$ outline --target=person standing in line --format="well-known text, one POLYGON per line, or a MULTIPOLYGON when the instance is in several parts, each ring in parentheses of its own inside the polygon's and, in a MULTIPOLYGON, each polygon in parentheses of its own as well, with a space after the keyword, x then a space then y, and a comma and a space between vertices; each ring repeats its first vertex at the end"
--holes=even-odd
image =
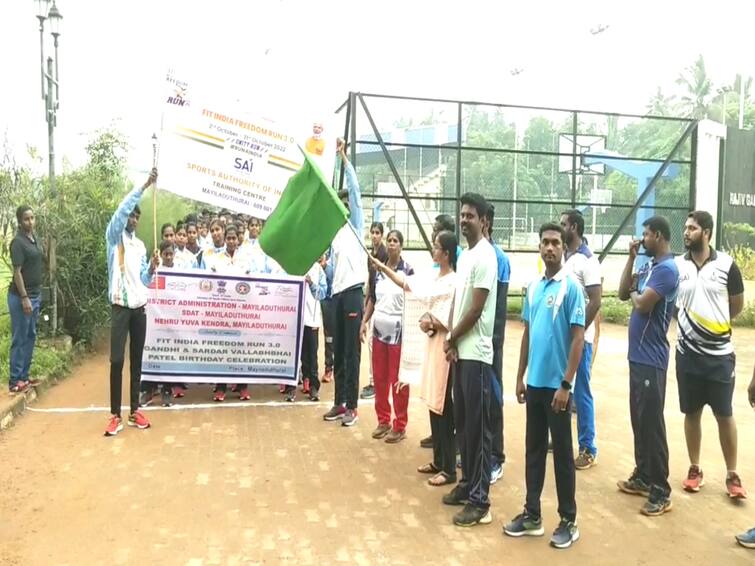
POLYGON ((326 276, 326 291, 325 296, 321 302, 322 317, 323 323, 324 349, 324 373, 321 380, 322 383, 330 383, 333 379, 334 358, 333 345, 333 338, 335 322, 334 319, 335 314, 332 296, 333 272, 333 266, 328 260, 330 253, 330 249, 321 260, 320 264, 326 276))
POLYGON ((687 217, 683 235, 686 254, 675 259, 679 274, 679 291, 677 300, 678 338, 676 353, 676 371, 681 411, 685 414, 685 435, 690 463, 687 477, 683 482, 684 490, 695 494, 705 484, 700 459, 702 434, 701 421, 703 408, 706 404, 710 406, 717 421, 720 442, 727 470, 725 483, 729 498, 744 499, 747 495, 737 471, 737 429, 732 410, 735 379, 735 355, 731 339, 732 321, 744 308, 744 285, 741 272, 735 261, 727 254, 713 249, 710 242, 714 225, 712 216, 707 211, 693 211, 687 217))
POLYGON ((490 523, 492 519, 489 497, 492 434, 491 429, 491 397, 494 378, 492 369, 493 355, 492 340, 497 290, 497 260, 492 245, 483 237, 482 228, 489 205, 480 194, 467 193, 461 197, 460 226, 469 248, 459 258, 451 329, 444 346, 448 360, 453 363, 454 420, 461 452, 462 478, 452 491, 442 498, 445 505, 465 505, 452 519, 456 526, 471 526, 490 523))
POLYGON ((585 300, 581 286, 561 267, 565 244, 565 232, 559 224, 547 223, 540 227, 540 252, 545 268, 543 276, 529 285, 523 305, 524 332, 522 336, 516 390, 518 402, 526 404, 526 500, 524 511, 503 527, 504 533, 510 536, 540 536, 544 534, 541 510, 541 496, 545 477, 549 432, 553 442, 554 466, 560 521, 550 540, 551 546, 562 549, 570 547, 580 536, 576 521, 577 510, 575 496, 576 484, 571 425, 571 391, 584 346, 585 300), (527 375, 526 387, 524 380, 525 371, 527 375))
POLYGON ((507 300, 511 269, 509 259, 503 250, 493 242, 492 236, 495 213, 494 205, 490 204, 486 216, 484 226, 484 236, 492 245, 496 255, 497 263, 497 284, 496 307, 493 334, 493 370, 496 381, 492 398, 491 413, 492 445, 492 455, 490 479, 491 485, 497 482, 503 475, 503 467, 505 460, 503 426, 503 378, 502 374, 503 366, 502 362, 507 312, 507 300))
POLYGON ((670 249, 670 228, 667 219, 655 215, 644 222, 642 240, 630 243, 628 259, 620 281, 619 299, 631 301, 633 307, 629 324, 629 347, 628 352, 630 388, 630 411, 634 440, 635 469, 627 480, 617 482, 621 492, 648 497, 640 512, 648 516, 659 516, 672 509, 671 488, 668 482, 669 458, 664 413, 669 347, 667 334, 675 303, 679 284, 679 272, 670 249), (641 244, 653 261, 644 264, 637 274, 633 276, 633 268, 641 244))
MULTIPOLYGON (((382 222, 373 222, 370 229, 370 235, 372 247, 370 256, 377 259, 384 264, 388 258, 388 253, 385 245, 383 239, 384 228, 382 222)), ((364 339, 368 345, 369 373, 369 383, 362 390, 359 397, 366 400, 375 398, 375 392, 372 359, 372 324, 367 327, 368 332, 364 339)), ((372 264, 368 262, 368 289, 365 310, 366 311, 370 308, 369 303, 370 297, 374 295, 374 289, 376 273, 372 264)))
POLYGON ((584 217, 578 210, 570 209, 561 213, 560 223, 565 232, 565 269, 572 274, 583 290, 586 302, 585 327, 585 342, 574 386, 573 396, 577 414, 577 427, 579 451, 575 462, 576 470, 588 470, 597 463, 597 456, 594 402, 590 386, 595 328, 594 322, 599 313, 602 302, 602 280, 600 263, 584 241, 584 217))
POLYGON ((210 269, 218 260, 217 258, 225 253, 226 244, 225 241, 225 225, 219 219, 215 219, 210 222, 209 234, 211 239, 210 245, 203 250, 201 263, 199 264, 199 268, 204 269, 210 269))
MULTIPOLYGON (((399 384, 404 307, 404 286, 397 286, 382 272, 375 270, 374 281, 370 291, 360 331, 360 339, 364 342, 368 333, 368 327, 372 326, 372 362, 375 380, 375 408, 378 424, 372 435, 372 439, 382 439, 391 444, 400 442, 404 438, 408 419, 408 409, 410 390, 409 384, 399 384), (393 401, 393 411, 395 418, 391 427, 391 404, 389 399, 392 395, 393 401)), ((388 268, 395 272, 400 272, 405 276, 410 276, 415 272, 401 257, 403 236, 399 230, 393 230, 388 233, 387 240, 388 258, 386 264, 388 268)))
MULTIPOLYGON (((435 217, 432 228, 431 241, 435 242, 437 235, 444 231, 450 232, 456 236, 456 228, 453 217, 447 214, 440 214, 435 217)), ((434 449, 435 445, 432 435, 425 437, 420 440, 420 447, 434 449)), ((461 256, 462 250, 458 243, 458 236, 457 239, 457 246, 456 261, 458 262, 459 257, 461 256)), ((438 262, 434 261, 433 266, 434 268, 439 269, 440 266, 438 262)))
POLYGON ((148 297, 147 286, 160 261, 157 252, 152 258, 151 264, 147 262, 146 248, 135 233, 141 214, 138 203, 146 189, 157 182, 158 171, 153 168, 145 184, 129 192, 117 208, 106 229, 108 268, 108 294, 111 305, 110 399, 111 413, 104 435, 113 437, 123 430, 121 415, 122 375, 127 337, 130 344, 130 412, 127 425, 142 429, 150 428, 150 422, 139 409, 139 395, 141 375, 141 365, 146 332, 146 318, 145 307, 148 297))
POLYGON ((361 239, 364 229, 364 216, 360 189, 354 168, 346 157, 343 139, 337 141, 337 151, 345 166, 346 190, 339 191, 338 196, 350 213, 349 225, 344 225, 334 237, 331 247, 330 261, 334 271, 332 290, 335 323, 334 330, 334 350, 335 390, 334 403, 330 410, 322 416, 325 421, 341 420, 344 427, 354 426, 358 421, 359 373, 361 353, 360 330, 364 305, 364 286, 367 279, 367 260, 361 239))
MULTIPOLYGON (((225 248, 222 253, 213 254, 207 257, 206 262, 207 268, 216 273, 227 275, 245 275, 250 273, 250 267, 248 261, 248 257, 244 256, 238 252, 238 232, 237 228, 234 224, 230 224, 225 227, 225 248)), ((213 399, 214 402, 224 402, 227 390, 227 383, 218 383, 215 387, 213 399)), ((239 400, 244 401, 250 400, 249 386, 246 382, 239 384, 233 384, 236 386, 234 390, 238 390, 239 396, 239 400)))
POLYGON ((30 370, 37 333, 37 326, 41 305, 41 288, 43 273, 43 251, 41 243, 34 232, 35 216, 31 206, 23 205, 16 209, 18 230, 10 244, 10 255, 13 272, 7 298, 8 310, 11 322, 11 340, 9 356, 10 368, 8 388, 12 394, 25 392, 29 387, 38 385, 38 381, 30 378, 30 370))
POLYGON ((433 474, 428 480, 429 485, 436 487, 457 483, 455 435, 453 415, 452 382, 449 363, 443 350, 448 331, 451 309, 455 288, 456 257, 458 241, 452 232, 442 231, 435 235, 432 251, 432 258, 440 266, 430 279, 422 279, 418 276, 406 277, 372 258, 372 263, 394 283, 424 302, 428 310, 420 320, 420 328, 427 336, 421 371, 421 381, 420 396, 428 407, 433 441, 433 460, 417 469, 420 474, 433 474))

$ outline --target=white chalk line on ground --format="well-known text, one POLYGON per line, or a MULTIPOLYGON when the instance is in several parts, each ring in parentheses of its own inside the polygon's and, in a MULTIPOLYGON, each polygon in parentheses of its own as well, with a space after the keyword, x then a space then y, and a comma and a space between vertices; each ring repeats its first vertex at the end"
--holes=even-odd
MULTIPOLYGON (((322 401, 314 402, 306 400, 296 402, 274 401, 256 402, 252 401, 242 402, 218 402, 187 404, 175 404, 169 407, 157 406, 140 407, 144 411, 177 411, 198 410, 253 407, 310 407, 319 408, 333 406, 331 401, 322 401)), ((110 406, 90 406, 88 407, 70 407, 42 408, 26 407, 26 411, 38 413, 63 414, 110 412, 110 406)), ((508 402, 517 402, 514 396, 504 396, 504 400, 508 402)), ((372 406, 372 400, 361 400, 363 404, 372 406)), ((130 406, 124 405, 120 408, 124 411, 130 410, 130 406)), ((411 404, 424 402, 418 399, 412 399, 411 404)))

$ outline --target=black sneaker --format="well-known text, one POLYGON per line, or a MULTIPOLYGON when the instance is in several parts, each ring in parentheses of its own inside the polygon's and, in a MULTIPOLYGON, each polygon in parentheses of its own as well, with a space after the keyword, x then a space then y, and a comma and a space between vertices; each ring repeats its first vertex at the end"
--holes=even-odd
POLYGON ((469 527, 479 524, 488 524, 492 522, 492 515, 489 509, 484 509, 471 504, 467 503, 462 510, 455 514, 453 518, 453 523, 458 526, 469 527))
POLYGON ((355 409, 347 409, 342 418, 342 426, 349 427, 354 426, 358 421, 358 411, 355 409))
POLYGON ((432 449, 433 447, 433 439, 432 435, 429 436, 424 438, 420 440, 420 447, 423 448, 428 448, 432 449))
POLYGON ((442 500, 443 504, 452 506, 456 506, 465 505, 468 501, 468 492, 462 489, 460 485, 457 484, 451 491, 443 496, 442 500))
POLYGON ((628 480, 621 480, 617 482, 617 485, 620 490, 625 493, 635 495, 639 495, 645 497, 649 497, 650 491, 650 486, 643 480, 639 476, 636 469, 629 478, 628 480))
POLYGON ((320 400, 319 393, 319 389, 314 387, 310 388, 309 396, 309 400, 315 402, 319 401, 320 400))
POLYGON ((341 405, 334 405, 330 410, 323 415, 323 419, 326 421, 334 421, 342 418, 346 411, 345 407, 341 405))
POLYGON ((550 541, 550 545, 556 548, 563 549, 569 548, 572 544, 578 540, 580 536, 578 528, 575 522, 562 518, 558 526, 554 531, 550 541))
POLYGON ((152 403, 153 393, 152 391, 141 391, 139 397, 139 405, 143 407, 149 406, 152 403))
POLYGON ((366 385, 362 390, 360 394, 360 398, 363 399, 372 399, 375 397, 375 393, 374 386, 372 385, 366 385))
POLYGON ((643 506, 641 509, 641 514, 648 516, 659 516, 671 510, 673 506, 671 501, 668 497, 654 501, 649 499, 643 506))
POLYGON ((293 387, 288 391, 286 392, 286 396, 285 398, 286 402, 291 402, 292 404, 295 400, 296 398, 296 389, 297 388, 293 387))
POLYGON ((169 389, 167 386, 162 388, 161 395, 161 402, 163 407, 170 407, 172 404, 172 396, 170 388, 169 389))
POLYGON ((529 536, 541 536, 544 534, 544 530, 541 518, 535 518, 524 512, 515 517, 514 519, 503 527, 504 534, 514 537, 529 536))

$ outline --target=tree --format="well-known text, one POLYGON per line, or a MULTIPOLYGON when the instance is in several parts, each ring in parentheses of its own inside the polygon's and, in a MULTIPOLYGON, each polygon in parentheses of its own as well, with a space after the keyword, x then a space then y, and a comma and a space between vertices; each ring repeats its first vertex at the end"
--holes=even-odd
POLYGON ((685 116, 697 119, 702 119, 707 117, 708 109, 713 91, 713 85, 707 74, 703 57, 699 55, 697 60, 690 66, 686 68, 676 81, 676 84, 684 87, 686 91, 681 97, 682 109, 685 116))

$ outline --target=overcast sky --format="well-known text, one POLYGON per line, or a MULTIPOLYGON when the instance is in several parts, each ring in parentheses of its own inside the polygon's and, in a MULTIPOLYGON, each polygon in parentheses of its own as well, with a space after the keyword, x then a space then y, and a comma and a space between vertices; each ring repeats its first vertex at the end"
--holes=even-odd
MULTIPOLYGON (((671 92, 678 73, 701 53, 715 82, 732 81, 736 73, 755 76, 755 49, 751 43, 752 2, 647 0, 629 2, 587 1, 407 1, 215 0, 209 3, 172 0, 58 0, 58 7, 64 17, 60 48, 61 104, 57 137, 58 155, 80 164, 83 148, 95 130, 114 124, 130 138, 132 168, 149 167, 152 131, 159 130, 162 80, 168 67, 185 71, 223 99, 239 100, 250 112, 269 116, 312 115, 333 111, 346 97, 348 90, 641 113, 658 85, 671 92), (609 28, 595 36, 590 32, 601 25, 609 28)), ((46 128, 40 91, 38 26, 32 0, 2 0, 0 7, 0 56, 3 81, 0 90, 0 138, 6 134, 17 152, 28 143, 47 153, 46 128)))

